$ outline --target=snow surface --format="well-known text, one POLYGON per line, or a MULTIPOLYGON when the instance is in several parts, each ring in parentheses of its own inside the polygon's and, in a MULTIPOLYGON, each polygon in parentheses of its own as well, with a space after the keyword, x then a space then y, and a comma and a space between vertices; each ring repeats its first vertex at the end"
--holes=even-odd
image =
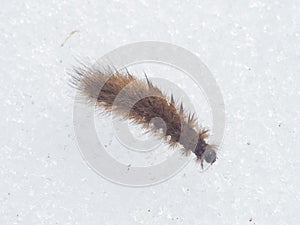
MULTIPOLYGON (((153 1, 45 0, 10 1, 2 0, 0 11, 0 125, 2 129, 0 136, 0 224, 71 224, 118 224, 206 224, 295 225, 300 224, 300 97, 300 4, 299 0, 281 1, 268 0, 232 1, 228 0, 180 1, 153 1), (67 72, 76 62, 75 58, 96 60, 106 53, 122 45, 145 40, 165 41, 183 47, 197 55, 208 67, 214 76, 222 92, 226 110, 226 132, 217 162, 206 171, 201 173, 198 166, 192 161, 174 177, 157 185, 140 188, 127 187, 107 181, 89 168, 82 158, 75 140, 72 115, 75 92, 68 84, 67 72)), ((185 79, 181 82, 183 90, 196 97, 199 90, 185 88, 185 79)), ((200 121, 209 126, 209 115, 207 121, 200 121)), ((199 112, 206 111, 197 106, 199 112)))

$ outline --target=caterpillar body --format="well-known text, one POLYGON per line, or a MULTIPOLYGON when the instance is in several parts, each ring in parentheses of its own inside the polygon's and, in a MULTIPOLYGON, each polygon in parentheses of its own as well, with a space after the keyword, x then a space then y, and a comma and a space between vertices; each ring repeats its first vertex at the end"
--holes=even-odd
POLYGON ((204 161, 212 165, 217 159, 215 146, 207 144, 206 139, 208 136, 208 130, 199 127, 195 114, 189 113, 185 110, 182 103, 175 103, 173 95, 169 97, 165 94, 156 86, 151 82, 145 74, 146 81, 136 78, 126 70, 126 74, 112 69, 103 70, 95 68, 83 66, 75 68, 72 74, 71 84, 84 96, 87 98, 88 102, 92 103, 99 107, 103 108, 107 112, 111 112, 118 116, 131 120, 137 124, 143 125, 142 127, 163 139, 168 143, 170 147, 182 146, 181 150, 186 155, 192 152, 196 155, 196 159, 201 162, 202 169, 204 161), (162 119, 164 123, 155 122, 154 118, 158 118, 162 119), (128 110, 129 105, 131 108, 128 110))

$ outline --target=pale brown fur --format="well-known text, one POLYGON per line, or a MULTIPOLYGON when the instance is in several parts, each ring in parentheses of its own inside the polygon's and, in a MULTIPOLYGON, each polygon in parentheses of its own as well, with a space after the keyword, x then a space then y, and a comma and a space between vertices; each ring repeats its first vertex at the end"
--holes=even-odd
POLYGON ((107 111, 134 121, 136 123, 141 125, 146 129, 158 135, 169 143, 171 147, 182 145, 184 154, 188 154, 189 152, 193 152, 201 162, 201 166, 204 160, 211 164, 217 159, 213 148, 204 141, 208 136, 207 130, 201 129, 198 125, 194 114, 187 113, 184 109, 182 104, 176 104, 174 100, 173 95, 169 98, 157 87, 150 82, 146 75, 146 82, 136 78, 129 73, 121 73, 110 69, 103 71, 93 68, 83 67, 75 69, 75 73, 73 76, 72 84, 91 102, 95 103, 97 106, 102 107, 107 111), (157 122, 152 119, 157 117, 162 119, 165 124, 157 122), (157 132, 162 129, 164 132, 157 132))

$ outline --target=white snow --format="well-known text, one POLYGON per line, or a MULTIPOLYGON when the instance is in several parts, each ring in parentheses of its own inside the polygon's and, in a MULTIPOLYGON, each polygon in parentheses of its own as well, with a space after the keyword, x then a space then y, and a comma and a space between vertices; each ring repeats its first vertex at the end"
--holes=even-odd
MULTIPOLYGON (((60 224, 64 225, 99 224, 172 224, 231 225, 235 224, 264 225, 300 225, 300 137, 300 26, 300 4, 299 0, 281 1, 268 0, 234 1, 229 0, 179 1, 166 0, 162 1, 51 0, 1 1, 0 14, 0 126, 2 130, 0 136, 0 224, 60 224), (82 158, 75 140, 72 115, 75 91, 69 87, 67 71, 76 63, 75 57, 94 62, 104 54, 122 45, 145 40, 165 41, 185 48, 198 56, 207 66, 215 77, 224 98, 226 113, 226 132, 217 162, 203 173, 193 160, 174 177, 157 185, 140 188, 125 187, 106 180, 89 168, 82 158)), ((188 81, 182 79, 181 87, 195 99, 200 90, 184 89, 188 81)), ((207 126, 211 123, 209 116, 204 115, 207 121, 200 119, 207 126)), ((206 112, 197 105, 199 114, 206 112)))

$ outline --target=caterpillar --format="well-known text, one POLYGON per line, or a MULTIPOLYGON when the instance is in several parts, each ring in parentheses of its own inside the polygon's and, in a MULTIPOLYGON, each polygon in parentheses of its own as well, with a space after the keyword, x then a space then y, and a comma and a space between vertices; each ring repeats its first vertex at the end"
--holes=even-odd
POLYGON ((207 164, 212 164, 217 160, 216 147, 207 143, 206 140, 208 137, 208 130, 199 127, 195 113, 190 113, 185 110, 182 103, 176 103, 172 94, 169 97, 149 80, 145 73, 145 81, 135 77, 126 70, 126 72, 121 72, 110 67, 106 69, 101 69, 94 67, 89 67, 83 64, 79 67, 74 67, 71 76, 71 85, 79 91, 82 95, 86 97, 87 101, 103 109, 108 113, 112 113, 123 118, 131 120, 135 123, 140 125, 149 132, 159 136, 171 147, 182 146, 181 150, 184 155, 189 155, 191 152, 195 154, 197 161, 200 161, 202 169, 204 160, 207 164), (155 122, 154 118, 158 118, 162 119, 164 123, 155 122), (127 106, 131 106, 130 110, 127 106))

